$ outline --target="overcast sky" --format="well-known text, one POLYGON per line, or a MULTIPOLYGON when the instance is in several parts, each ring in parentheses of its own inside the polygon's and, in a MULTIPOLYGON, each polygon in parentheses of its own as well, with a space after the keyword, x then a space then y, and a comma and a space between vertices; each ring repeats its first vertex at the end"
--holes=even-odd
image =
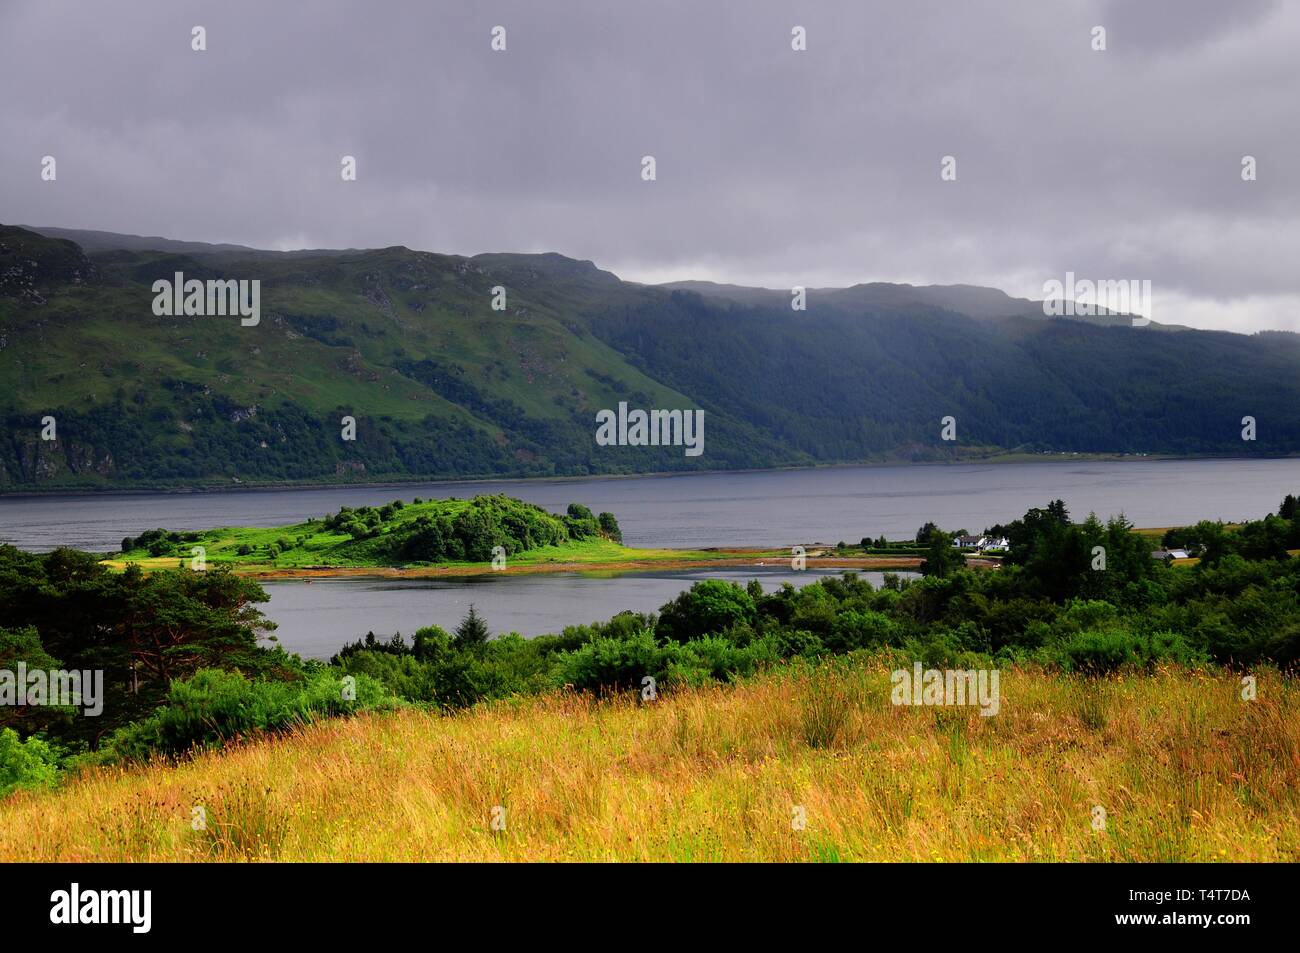
POLYGON ((844 285, 873 280, 990 285, 1038 299, 1049 278, 1151 279, 1155 320, 1232 330, 1300 327, 1300 2, 1260 0, 1060 0, 824 2, 762 0, 446 2, 395 0, 300 2, 148 0, 0 0, 0 222, 77 227, 276 248, 405 246, 448 253, 560 251, 636 280, 708 279, 775 287, 844 285), (342 155, 357 157, 357 182, 341 181, 342 155), (42 156, 57 158, 57 181, 41 181, 42 156), (642 181, 642 155, 656 157, 657 181, 642 181), (940 180, 942 156, 956 157, 956 181, 940 180), (207 51, 191 50, 193 26, 206 27, 207 51), (505 26, 507 50, 492 52, 490 31, 505 26), (1257 181, 1242 181, 1244 155, 1257 158, 1257 181), (793 26, 806 28, 807 51, 791 50, 793 26), (1105 27, 1106 51, 1094 51, 1093 27, 1105 27))

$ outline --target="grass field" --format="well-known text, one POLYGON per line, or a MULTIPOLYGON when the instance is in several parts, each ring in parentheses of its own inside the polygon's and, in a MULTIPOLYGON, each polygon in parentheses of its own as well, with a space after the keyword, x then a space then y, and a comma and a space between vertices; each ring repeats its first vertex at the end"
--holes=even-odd
POLYGON ((101 770, 73 777, 57 792, 16 794, 0 807, 0 860, 205 860, 1104 861, 1300 861, 1300 693, 1294 680, 1261 673, 1256 701, 1243 701, 1235 675, 1177 670, 1097 681, 1026 671, 1002 672, 1000 714, 982 718, 974 708, 896 708, 889 703, 889 665, 878 660, 772 673, 740 685, 683 690, 645 704, 631 697, 600 701, 567 693, 497 704, 446 717, 415 710, 326 722, 179 763, 101 770), (206 829, 192 830, 193 808, 206 811, 206 829), (504 808, 505 830, 492 830, 496 807, 504 808), (1105 830, 1093 829, 1098 807, 1105 810, 1105 830))

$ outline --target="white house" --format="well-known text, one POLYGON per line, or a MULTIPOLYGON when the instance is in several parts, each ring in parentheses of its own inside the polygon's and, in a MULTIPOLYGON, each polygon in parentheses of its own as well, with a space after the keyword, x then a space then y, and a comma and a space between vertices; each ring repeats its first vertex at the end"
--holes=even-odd
POLYGON ((981 535, 977 536, 967 535, 960 535, 953 538, 953 547, 977 552, 994 551, 1005 551, 1010 549, 1010 541, 1004 536, 981 535))

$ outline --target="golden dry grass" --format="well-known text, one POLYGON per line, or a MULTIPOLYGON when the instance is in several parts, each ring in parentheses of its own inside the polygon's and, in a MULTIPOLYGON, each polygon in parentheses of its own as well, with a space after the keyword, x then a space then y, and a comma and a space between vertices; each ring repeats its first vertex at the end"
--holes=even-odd
POLYGON ((1273 674, 1260 676, 1257 701, 1242 701, 1236 677, 1168 670, 1149 676, 1090 681, 1025 671, 1003 671, 1000 714, 985 718, 975 709, 893 707, 884 663, 776 673, 735 686, 684 690, 648 703, 557 695, 498 704, 445 718, 417 711, 331 721, 183 762, 87 772, 53 793, 17 793, 0 807, 0 860, 557 860, 794 861, 823 860, 1300 861, 1300 693, 1295 682, 1273 674), (195 804, 207 810, 207 830, 190 829, 195 804), (504 806, 506 831, 491 830, 492 809, 504 806), (1096 805, 1106 810, 1106 831, 1092 830, 1096 805), (806 829, 792 829, 796 805, 806 812, 806 829))

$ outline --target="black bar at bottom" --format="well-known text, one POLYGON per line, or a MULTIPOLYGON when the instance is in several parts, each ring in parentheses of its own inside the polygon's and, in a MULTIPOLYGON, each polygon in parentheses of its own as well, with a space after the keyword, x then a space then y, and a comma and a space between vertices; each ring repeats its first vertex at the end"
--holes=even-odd
POLYGON ((121 937, 127 943, 180 938, 211 940, 259 937, 364 941, 441 924, 500 940, 513 930, 522 938, 602 936, 667 941, 687 925, 699 940, 763 936, 779 926, 847 928, 859 938, 895 933, 948 942, 996 938, 1007 930, 1042 929, 1039 940, 1132 935, 1219 943, 1289 933, 1295 917, 1294 867, 1287 865, 605 865, 295 865, 9 864, 0 870, 0 905, 13 938, 40 932, 121 937), (71 919, 115 919, 118 923, 73 923, 71 919))

